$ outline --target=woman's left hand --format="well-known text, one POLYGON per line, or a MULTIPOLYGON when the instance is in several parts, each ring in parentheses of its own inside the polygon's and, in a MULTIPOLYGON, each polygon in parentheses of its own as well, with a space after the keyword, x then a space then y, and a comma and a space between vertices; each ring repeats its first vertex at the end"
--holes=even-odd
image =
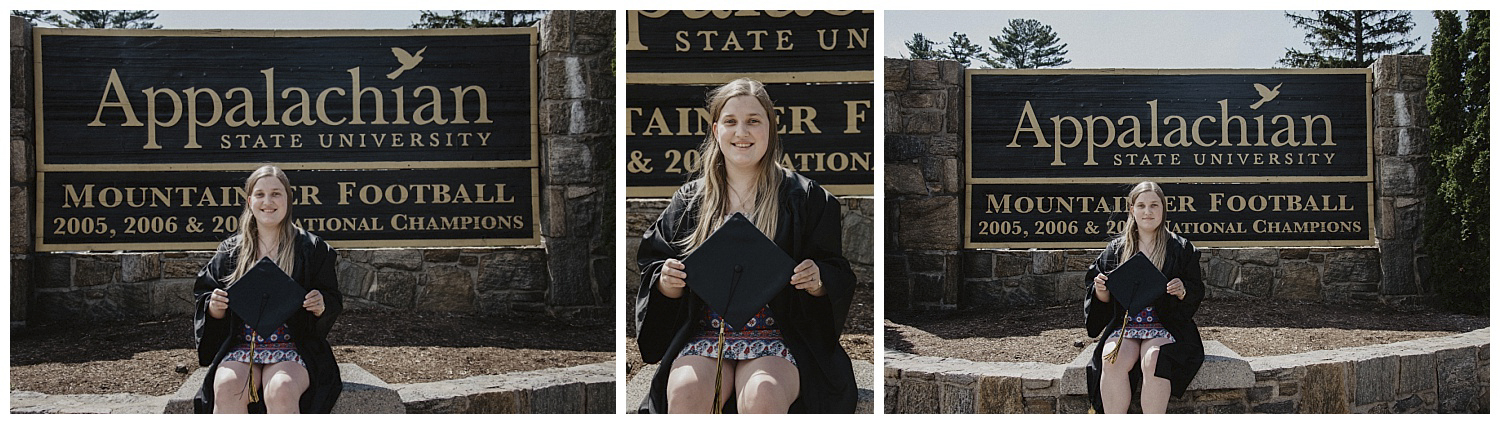
POLYGON ((324 298, 318 290, 311 290, 305 295, 303 306, 307 311, 312 312, 315 316, 320 317, 325 310, 324 298))
POLYGON ((1173 278, 1166 286, 1166 293, 1176 297, 1180 300, 1184 299, 1186 295, 1186 290, 1182 281, 1177 278, 1173 278))
POLYGON ((794 274, 791 278, 790 283, 798 289, 804 290, 814 296, 822 296, 824 292, 819 268, 814 261, 807 259, 798 264, 794 269, 794 274))

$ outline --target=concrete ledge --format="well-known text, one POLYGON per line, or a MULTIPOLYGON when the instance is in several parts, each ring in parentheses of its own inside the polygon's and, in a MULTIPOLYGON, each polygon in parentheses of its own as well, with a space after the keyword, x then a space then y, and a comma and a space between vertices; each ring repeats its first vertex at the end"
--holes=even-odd
POLYGON ((168 396, 151 396, 126 393, 110 394, 60 395, 49 395, 37 392, 21 391, 12 391, 10 402, 10 413, 17 414, 152 414, 161 412, 168 402, 168 396))
MULTIPOLYGON (((858 396, 855 414, 873 414, 874 381, 873 364, 867 361, 853 360, 852 365, 858 391, 858 396)), ((635 377, 628 381, 626 390, 627 398, 625 406, 626 412, 632 414, 636 412, 649 391, 651 379, 658 368, 658 364, 650 364, 642 368, 635 377)))
POLYGON ((574 413, 611 414, 615 412, 615 361, 566 368, 519 372, 497 375, 478 376, 455 380, 397 385, 396 390, 407 413, 465 413, 510 414, 574 413))
MULTIPOLYGON (((350 363, 339 363, 340 373, 344 387, 331 413, 340 414, 400 414, 406 411, 396 390, 377 377, 357 365, 350 363)), ((162 412, 173 414, 189 414, 193 412, 192 402, 206 375, 208 368, 204 367, 194 372, 183 384, 175 394, 171 395, 162 412)))
MULTIPOLYGON (((1487 413, 1489 409, 1489 328, 1461 334, 1380 345, 1336 349, 1277 356, 1242 358, 1218 342, 1205 342, 1205 364, 1183 397, 1170 400, 1168 413, 1487 413)), ((1067 365, 1032 363, 977 362, 953 358, 928 357, 893 351, 885 352, 885 413, 1087 413, 1090 409, 1083 372, 1092 351, 1092 345, 1067 365)))
MULTIPOLYGON (((1254 386, 1255 378, 1248 362, 1218 341, 1204 341, 1205 359, 1198 373, 1186 390, 1240 389, 1254 386)), ((1092 357, 1097 342, 1087 346, 1067 367, 1061 381, 1061 393, 1067 395, 1087 395, 1086 368, 1092 357)))

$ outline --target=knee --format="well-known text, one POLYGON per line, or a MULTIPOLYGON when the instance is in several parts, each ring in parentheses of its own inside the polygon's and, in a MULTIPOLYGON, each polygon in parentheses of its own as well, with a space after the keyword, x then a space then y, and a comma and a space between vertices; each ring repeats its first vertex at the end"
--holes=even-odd
POLYGON ((265 398, 268 403, 273 403, 279 405, 297 405, 306 386, 305 382, 300 382, 288 375, 283 373, 278 373, 265 381, 263 389, 265 398))
POLYGON ((788 399, 788 391, 774 380, 761 378, 751 378, 737 393, 737 402, 738 410, 742 413, 786 413, 793 399, 788 399))
POLYGON ((221 368, 216 371, 213 386, 214 395, 216 403, 232 402, 247 403, 249 396, 248 379, 239 373, 226 368, 221 368))
POLYGON ((1153 377, 1155 374, 1158 356, 1155 350, 1150 351, 1142 354, 1140 360, 1140 364, 1143 376, 1148 377, 1153 377))
POLYGON ((712 386, 706 386, 696 374, 689 372, 673 372, 669 378, 666 387, 669 404, 678 403, 694 404, 705 403, 712 394, 712 386))

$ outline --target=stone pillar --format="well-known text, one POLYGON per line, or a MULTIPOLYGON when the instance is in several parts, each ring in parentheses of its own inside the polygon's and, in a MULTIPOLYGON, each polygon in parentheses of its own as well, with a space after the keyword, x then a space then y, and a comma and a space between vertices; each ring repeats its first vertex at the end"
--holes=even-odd
POLYGON ((1423 55, 1394 55, 1381 57, 1372 66, 1374 70, 1374 121, 1376 234, 1381 260, 1380 293, 1386 302, 1403 303, 1417 299, 1413 296, 1430 293, 1430 284, 1423 279, 1429 273, 1422 243, 1424 205, 1430 172, 1427 143, 1429 121, 1425 101, 1430 57, 1423 55))
POLYGON ((538 69, 541 178, 541 230, 547 250, 547 265, 550 282, 546 297, 549 314, 566 318, 606 319, 613 317, 614 265, 614 140, 615 134, 614 11, 555 11, 543 18, 539 24, 538 69))
POLYGON ((961 152, 964 117, 963 66, 953 61, 885 59, 885 190, 887 195, 885 228, 887 252, 884 259, 886 269, 885 306, 889 310, 910 309, 946 309, 958 306, 962 277, 961 235, 963 177, 961 152))
POLYGON ((10 152, 11 182, 10 186, 11 216, 10 262, 11 268, 10 318, 13 325, 25 323, 32 282, 34 278, 33 196, 34 192, 34 122, 31 115, 34 85, 31 24, 23 18, 12 16, 10 20, 11 30, 11 60, 10 115, 11 129, 10 152))

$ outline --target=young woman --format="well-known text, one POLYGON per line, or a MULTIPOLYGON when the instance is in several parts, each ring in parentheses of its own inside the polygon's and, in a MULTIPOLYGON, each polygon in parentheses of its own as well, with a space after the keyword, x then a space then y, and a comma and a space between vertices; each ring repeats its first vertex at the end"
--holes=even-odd
POLYGON ((287 177, 278 167, 266 165, 253 172, 245 182, 246 199, 238 233, 221 243, 215 255, 199 274, 195 285, 196 307, 194 323, 200 365, 211 366, 194 401, 195 413, 246 413, 251 407, 271 413, 329 413, 342 390, 342 384, 336 362, 326 338, 342 308, 336 271, 337 253, 322 240, 292 223, 290 183, 287 177), (232 300, 226 291, 261 258, 270 258, 307 291, 301 309, 273 334, 257 334, 227 307, 232 300), (252 403, 252 393, 259 395, 252 403))
POLYGON ((1087 331, 1090 337, 1104 336, 1097 345, 1087 371, 1090 397, 1094 411, 1109 413, 1126 413, 1131 402, 1132 376, 1141 382, 1141 410, 1146 413, 1165 413, 1169 395, 1181 397, 1203 362, 1203 345, 1193 317, 1204 295, 1199 262, 1200 254, 1188 240, 1167 230, 1165 223, 1165 196, 1159 185, 1148 181, 1137 184, 1128 194, 1129 214, 1122 234, 1113 239, 1089 268, 1086 278, 1091 284, 1084 306, 1087 331), (1106 285, 1108 277, 1104 272, 1111 271, 1137 252, 1143 252, 1169 280, 1166 293, 1142 311, 1130 311, 1129 320, 1125 319, 1125 308, 1111 296, 1106 285), (1113 360, 1104 358, 1114 352, 1113 360))
POLYGON ((701 148, 699 177, 680 188, 658 220, 645 231, 637 256, 642 283, 637 295, 635 315, 639 349, 646 363, 660 363, 642 412, 709 413, 724 404, 724 410, 746 413, 853 413, 857 394, 850 360, 838 342, 856 279, 842 253, 840 204, 816 183, 778 165, 782 150, 776 131, 777 121, 772 102, 760 82, 741 78, 709 92, 708 109, 715 122, 701 148), (723 387, 718 399, 714 399, 718 318, 687 288, 694 272, 680 261, 707 239, 726 218, 736 213, 743 214, 799 264, 781 292, 749 323, 730 326, 743 331, 728 331, 722 370, 723 387))

